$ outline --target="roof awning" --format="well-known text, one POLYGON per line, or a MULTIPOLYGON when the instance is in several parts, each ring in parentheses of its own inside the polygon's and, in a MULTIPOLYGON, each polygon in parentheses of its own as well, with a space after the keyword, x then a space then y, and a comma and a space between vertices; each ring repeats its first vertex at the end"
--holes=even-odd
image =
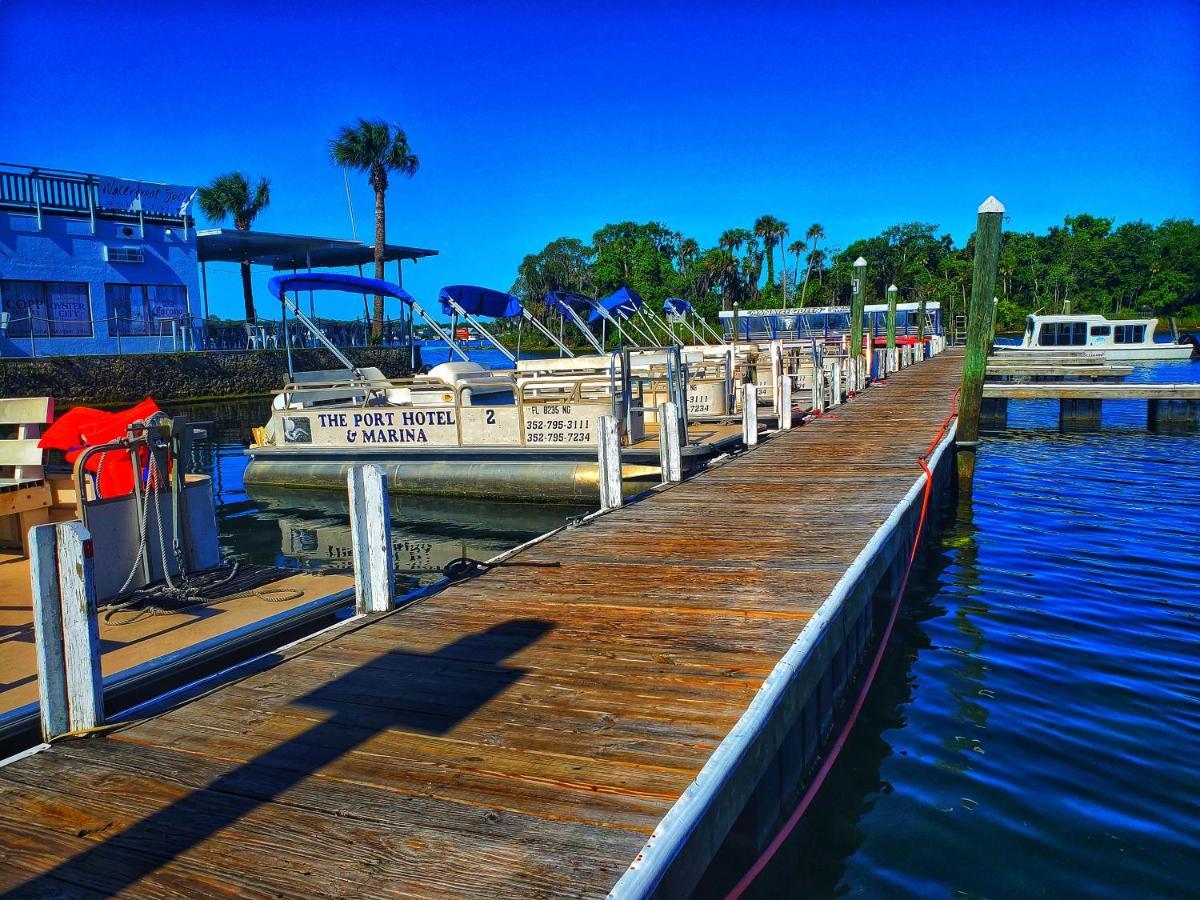
MULTIPOLYGON (((309 267, 326 268, 368 264, 374 261, 374 247, 358 241, 322 237, 229 229, 197 230, 198 259, 202 262, 248 262, 258 265, 267 265, 276 270, 301 270, 309 267)), ((435 250, 387 244, 384 251, 384 261, 413 260, 438 255, 435 250)))

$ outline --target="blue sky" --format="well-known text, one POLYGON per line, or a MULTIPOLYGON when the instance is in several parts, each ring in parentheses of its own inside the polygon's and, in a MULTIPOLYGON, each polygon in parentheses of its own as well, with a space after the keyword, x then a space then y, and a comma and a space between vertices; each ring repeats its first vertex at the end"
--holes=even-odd
MULTIPOLYGON (((355 116, 383 117, 403 125, 423 165, 415 180, 395 182, 389 197, 389 241, 439 249, 441 256, 406 270, 405 285, 431 308, 439 285, 465 282, 507 288, 523 255, 562 235, 585 237, 610 220, 659 220, 710 245, 721 231, 771 212, 799 230, 819 220, 835 247, 899 221, 935 221, 962 241, 973 227, 975 206, 992 192, 1008 206, 1011 229, 1042 230, 1073 211, 1144 220, 1200 215, 1200 6, 1197 2, 1081 3, 810 4, 598 3, 489 5, 400 3, 113 3, 0 0, 0 160, 187 184, 236 167, 272 178, 274 202, 257 224, 265 230, 350 236, 341 171, 328 164, 327 140, 355 116)), ((209 270, 213 312, 236 316, 242 304, 235 270, 209 270)), ((363 177, 351 175, 359 235, 370 239, 373 201, 363 177)))

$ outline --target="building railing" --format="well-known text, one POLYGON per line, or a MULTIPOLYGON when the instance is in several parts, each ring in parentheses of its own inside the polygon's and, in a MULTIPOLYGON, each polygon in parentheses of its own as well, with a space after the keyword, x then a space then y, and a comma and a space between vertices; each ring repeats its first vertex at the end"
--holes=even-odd
POLYGON ((147 211, 112 210, 101 207, 99 197, 100 176, 92 174, 0 163, 0 206, 31 212, 39 217, 43 212, 87 214, 93 221, 97 216, 127 220, 145 220, 183 226, 193 224, 190 216, 147 211))
MULTIPOLYGON (((242 320, 209 320, 190 315, 155 317, 151 324, 141 317, 111 316, 94 319, 63 319, 34 314, 15 315, 0 312, 0 339, 29 342, 29 357, 63 355, 63 340, 90 341, 112 341, 118 356, 129 350, 136 353, 147 352, 146 340, 154 340, 154 352, 235 351, 283 349, 286 345, 284 332, 278 320, 260 319, 253 323, 242 320), (100 322, 107 326, 107 338, 95 330, 100 322)), ((370 324, 360 320, 316 320, 320 328, 340 348, 366 347, 369 342, 370 324)), ((406 322, 385 320, 382 346, 403 348, 409 346, 406 322)), ((287 335, 294 349, 320 348, 319 342, 299 323, 289 322, 287 335)))

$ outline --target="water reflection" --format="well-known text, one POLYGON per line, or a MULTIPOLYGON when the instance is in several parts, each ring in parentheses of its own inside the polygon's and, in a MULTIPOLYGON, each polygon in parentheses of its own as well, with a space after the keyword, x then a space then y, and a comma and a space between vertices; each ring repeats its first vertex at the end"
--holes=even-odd
MULTIPOLYGON (((249 458, 243 453, 253 427, 264 422, 269 414, 270 402, 264 399, 173 406, 169 411, 195 422, 210 422, 206 437, 193 445, 192 468, 213 478, 221 548, 227 558, 298 569, 347 570, 352 566, 347 495, 333 491, 304 491, 256 486, 249 492, 242 479, 249 458)), ((389 498, 397 573, 411 581, 432 580, 449 561, 463 556, 484 560, 562 525, 570 517, 589 511, 585 508, 394 495, 389 498)))

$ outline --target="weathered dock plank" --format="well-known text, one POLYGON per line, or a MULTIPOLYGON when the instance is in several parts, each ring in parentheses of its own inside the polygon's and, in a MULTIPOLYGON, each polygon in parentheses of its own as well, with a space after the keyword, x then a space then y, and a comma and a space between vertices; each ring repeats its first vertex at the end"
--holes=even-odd
POLYGON ((98 739, 68 742, 0 768, 0 889, 33 894, 200 896, 347 895, 535 897, 599 896, 612 887, 751 702, 768 676, 920 474, 915 461, 938 431, 960 376, 961 356, 946 354, 900 372, 831 413, 671 489, 525 549, 516 559, 545 566, 500 567, 397 613, 359 621, 283 653, 277 663, 186 704, 98 739))

